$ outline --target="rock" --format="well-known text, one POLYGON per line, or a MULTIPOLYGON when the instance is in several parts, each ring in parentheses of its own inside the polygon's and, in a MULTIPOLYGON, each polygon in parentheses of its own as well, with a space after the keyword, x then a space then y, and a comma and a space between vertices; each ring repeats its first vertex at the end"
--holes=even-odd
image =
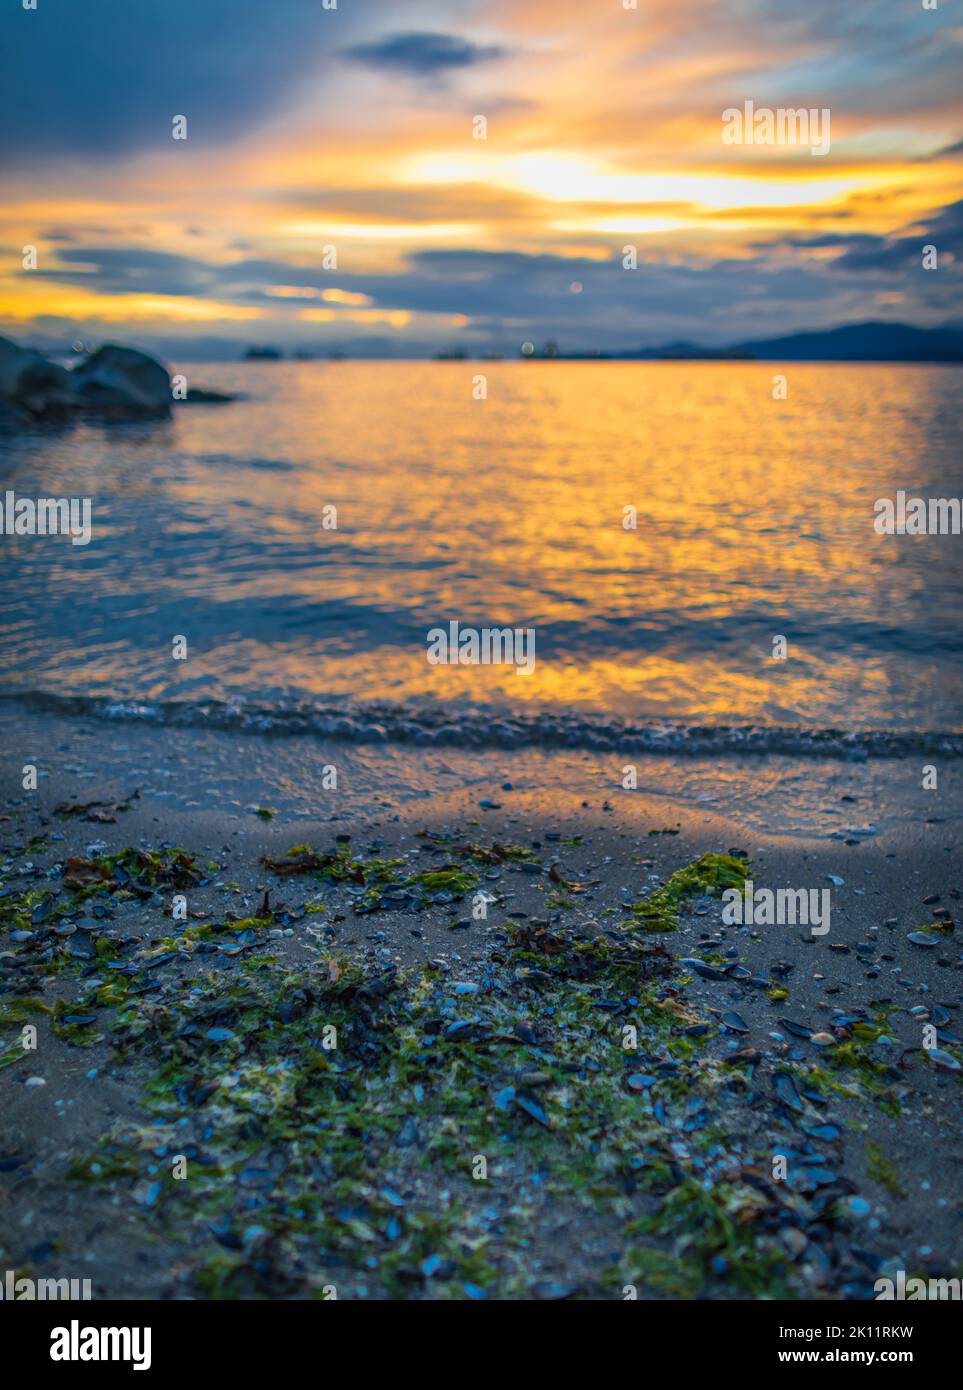
MULTIPOLYGON (((171 381, 167 368, 143 351, 112 344, 105 344, 70 371, 36 352, 0 336, 0 433, 19 429, 37 422, 72 421, 86 413, 104 418, 162 418, 170 414, 172 402, 171 381)), ((184 404, 223 404, 239 399, 235 395, 198 387, 188 389, 184 404)))
POLYGON ((66 369, 50 361, 37 352, 20 346, 7 338, 0 338, 0 402, 5 407, 1 415, 5 424, 16 424, 18 414, 34 419, 63 415, 69 411, 71 403, 66 369))
POLYGON ((190 387, 182 403, 191 404, 209 403, 214 404, 228 403, 238 399, 235 395, 221 392, 206 388, 196 387, 190 387))
POLYGON ((0 338, 0 417, 5 425, 63 418, 84 410, 123 415, 164 415, 170 410, 170 381, 166 369, 147 355, 131 349, 110 345, 101 348, 71 372, 30 349, 23 348, 8 339, 0 338))
POLYGON ((97 350, 69 374, 71 390, 76 400, 87 410, 108 415, 157 417, 169 414, 171 406, 170 376, 165 367, 148 355, 137 350, 107 343, 97 350))
POLYGON ((0 433, 21 429, 25 425, 30 423, 30 417, 26 411, 20 409, 0 396, 0 433))

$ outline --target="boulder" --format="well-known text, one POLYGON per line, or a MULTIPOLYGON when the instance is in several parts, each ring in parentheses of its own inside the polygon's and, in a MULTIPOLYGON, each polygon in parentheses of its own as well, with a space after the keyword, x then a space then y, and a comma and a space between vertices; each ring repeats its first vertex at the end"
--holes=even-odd
POLYGON ((168 370, 153 358, 137 350, 108 343, 95 351, 69 374, 71 391, 78 403, 86 410, 99 414, 129 416, 161 416, 169 413, 171 406, 171 385, 168 370))
POLYGON ((0 396, 0 434, 17 431, 32 423, 32 418, 27 412, 15 406, 4 398, 0 396))
POLYGON ((0 399, 7 408, 3 414, 10 419, 22 414, 34 419, 62 415, 70 410, 69 375, 66 369, 50 361, 37 352, 20 346, 8 339, 0 337, 0 399))

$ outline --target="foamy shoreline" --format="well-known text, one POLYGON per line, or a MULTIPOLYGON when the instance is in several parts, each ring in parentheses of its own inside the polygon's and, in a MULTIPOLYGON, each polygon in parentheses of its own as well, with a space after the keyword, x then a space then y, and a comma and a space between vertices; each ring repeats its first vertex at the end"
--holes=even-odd
POLYGON ((533 712, 440 705, 413 706, 330 704, 302 700, 267 702, 243 698, 232 700, 139 700, 33 691, 0 694, 0 705, 13 709, 18 705, 67 717, 80 716, 117 724, 140 724, 174 728, 202 728, 277 736, 309 734, 324 739, 361 743, 409 743, 418 745, 508 749, 530 747, 619 751, 692 757, 777 754, 805 758, 853 759, 910 757, 919 754, 955 759, 963 756, 963 731, 820 728, 747 724, 703 724, 665 721, 637 722, 544 710, 533 712))

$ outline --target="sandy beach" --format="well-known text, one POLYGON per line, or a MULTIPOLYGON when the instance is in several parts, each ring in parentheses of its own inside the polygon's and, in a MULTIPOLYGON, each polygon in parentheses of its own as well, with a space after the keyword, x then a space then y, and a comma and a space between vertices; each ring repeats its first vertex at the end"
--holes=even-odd
POLYGON ((961 952, 952 924, 958 910, 960 801, 951 764, 938 795, 921 790, 918 765, 893 758, 849 764, 735 758, 671 773, 640 761, 638 791, 621 791, 608 754, 356 748, 343 743, 120 725, 5 710, 0 965, 4 1105, 2 1262, 32 1277, 90 1277, 94 1297, 620 1298, 872 1298, 875 1279, 897 1271, 947 1278, 959 1272, 963 1240, 958 1144, 961 952), (726 926, 720 891, 748 877, 758 887, 831 888, 831 930, 818 937, 798 925, 726 926), (794 785, 825 785, 825 814, 791 830, 794 785), (18 768, 32 762, 42 772, 36 792, 23 790, 18 768), (935 1023, 939 1065, 925 1047, 925 1024, 935 1023), (37 1047, 24 1051, 23 1027, 33 1025, 37 1047))

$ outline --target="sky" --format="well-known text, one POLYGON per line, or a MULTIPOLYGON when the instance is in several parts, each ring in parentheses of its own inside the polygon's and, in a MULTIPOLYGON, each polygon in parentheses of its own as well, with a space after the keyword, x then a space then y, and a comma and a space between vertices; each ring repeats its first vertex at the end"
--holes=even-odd
POLYGON ((446 351, 517 354, 523 343, 555 340, 564 351, 616 351, 679 341, 719 345, 875 318, 931 326, 963 322, 963 0, 635 0, 512 0, 287 0, 9 0, 0 11, 0 173, 0 333, 47 347, 120 340, 178 356, 236 356, 249 344, 390 358, 446 351), (829 111, 829 146, 726 142, 724 111, 754 108, 829 111), (923 246, 937 247, 937 269, 923 269, 923 246), (187 139, 174 139, 176 117, 184 117, 187 139))

